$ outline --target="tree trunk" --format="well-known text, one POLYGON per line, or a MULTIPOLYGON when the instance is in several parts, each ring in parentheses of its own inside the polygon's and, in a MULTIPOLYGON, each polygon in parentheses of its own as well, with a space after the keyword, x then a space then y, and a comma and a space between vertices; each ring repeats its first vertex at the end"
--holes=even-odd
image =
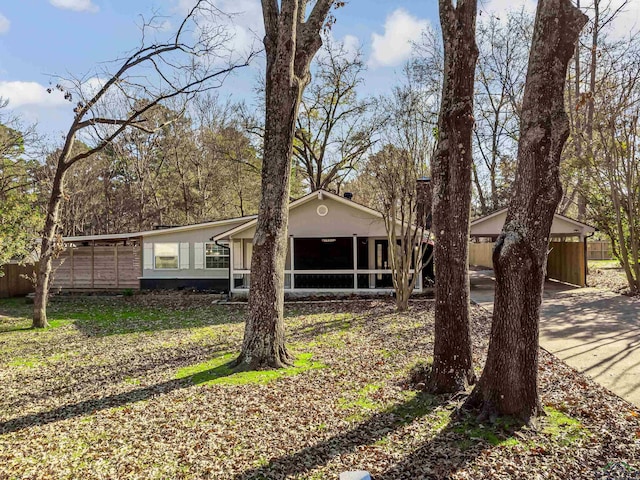
POLYGON ((476 0, 459 0, 454 8, 450 0, 440 0, 440 15, 445 51, 444 82, 438 129, 438 146, 432 163, 433 187, 433 230, 435 234, 434 259, 436 271, 435 298, 435 328, 434 359, 429 389, 435 393, 454 392, 466 388, 475 382, 475 375, 473 370, 469 321, 470 298, 468 274, 468 252, 471 191, 474 76, 478 51, 475 40, 476 0))
POLYGON ((495 303, 488 357, 481 379, 466 403, 470 407, 480 407, 480 418, 484 419, 499 415, 515 416, 526 422, 542 412, 537 389, 539 311, 541 303, 551 224, 562 192, 559 176, 559 166, 562 150, 569 133, 569 124, 564 107, 564 96, 567 67, 572 55, 580 31, 588 19, 568 0, 539 0, 523 100, 516 180, 504 228, 496 244, 493 255, 496 283, 495 303))
POLYGON ((302 93, 310 81, 309 67, 312 59, 322 45, 320 33, 334 0, 317 0, 309 17, 305 22, 305 2, 294 0, 282 0, 278 9, 278 2, 263 0, 262 4, 266 35, 264 40, 267 63, 266 68, 264 154, 262 172, 262 193, 253 243, 248 316, 246 321, 242 351, 235 364, 240 369, 279 368, 291 363, 292 359, 286 349, 283 313, 284 295, 284 271, 287 248, 287 241, 291 163, 296 121, 302 93))
POLYGON ((292 359, 285 346, 283 311, 284 295, 284 271, 287 249, 288 208, 290 187, 290 171, 295 120, 298 110, 301 88, 275 66, 268 67, 266 116, 264 143, 264 158, 270 160, 264 162, 262 173, 262 195, 259 207, 258 220, 253 243, 253 254, 251 268, 249 307, 242 352, 239 362, 249 369, 266 368, 279 368, 291 363, 292 359))
POLYGON ((64 180, 67 169, 59 164, 53 180, 51 195, 47 207, 47 212, 41 245, 40 257, 37 278, 36 289, 34 299, 34 306, 32 328, 44 328, 48 327, 47 315, 47 308, 52 268, 52 262, 55 252, 55 238, 60 219, 60 212, 63 196, 64 180))

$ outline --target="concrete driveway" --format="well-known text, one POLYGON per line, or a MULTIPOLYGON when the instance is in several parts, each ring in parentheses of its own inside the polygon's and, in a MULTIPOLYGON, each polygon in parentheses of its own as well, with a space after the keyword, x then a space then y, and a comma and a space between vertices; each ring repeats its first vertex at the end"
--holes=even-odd
MULTIPOLYGON (((640 407, 640 300, 593 288, 578 288, 554 282, 546 282, 540 324, 540 345, 577 370, 589 376, 605 387, 640 407)), ((475 271, 470 274, 472 300, 493 312, 494 279, 492 271, 475 271)))

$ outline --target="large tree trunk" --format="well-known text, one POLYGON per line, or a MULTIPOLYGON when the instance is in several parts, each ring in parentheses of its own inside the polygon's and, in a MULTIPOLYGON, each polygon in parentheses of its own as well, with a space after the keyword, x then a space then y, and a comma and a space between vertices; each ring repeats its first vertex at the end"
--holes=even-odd
POLYGON ((438 146, 432 163, 433 205, 433 231, 435 235, 434 258, 436 273, 435 296, 435 330, 434 359, 429 389, 437 393, 452 392, 464 389, 475 382, 475 375, 473 370, 469 321, 470 298, 468 274, 468 251, 471 192, 474 77, 478 51, 475 40, 476 0, 459 0, 454 8, 450 0, 440 0, 440 16, 445 52, 444 82, 438 129, 438 146))
POLYGON ((290 173, 295 120, 298 110, 301 88, 297 82, 292 82, 286 71, 282 72, 278 65, 268 67, 265 135, 264 140, 264 163, 262 171, 262 195, 259 207, 258 219, 253 245, 248 318, 246 322, 242 354, 239 360, 247 368, 279 368, 292 362, 286 348, 283 315, 284 289, 284 271, 287 249, 288 208, 290 187, 290 173))
POLYGON ((32 328, 45 328, 48 326, 47 315, 47 307, 52 269, 52 262, 55 252, 56 236, 60 218, 60 212, 63 196, 64 181, 67 169, 59 163, 52 185, 52 189, 47 208, 47 213, 43 232, 37 278, 36 289, 34 299, 34 306, 32 328))
POLYGON ((496 244, 493 255, 496 283, 495 303, 488 357, 481 379, 467 402, 468 407, 481 407, 480 418, 502 415, 515 416, 526 422, 542 412, 537 387, 539 317, 551 225, 562 191, 559 179, 559 166, 562 150, 569 133, 569 125, 564 106, 564 96, 567 66, 571 58, 580 31, 588 19, 568 0, 539 0, 523 101, 516 179, 504 228, 496 244))
POLYGON ((282 0, 278 9, 278 1, 262 0, 262 6, 266 34, 264 40, 267 61, 266 76, 266 112, 264 142, 264 157, 262 171, 262 193, 253 243, 254 247, 252 258, 248 316, 246 322, 242 351, 236 362, 236 366, 241 369, 278 368, 291 363, 292 359, 286 349, 283 313, 284 295, 284 271, 287 248, 288 213, 291 163, 296 120, 302 92, 310 81, 309 65, 322 43, 320 33, 334 0, 317 0, 309 17, 306 21, 306 2, 295 0, 282 0))

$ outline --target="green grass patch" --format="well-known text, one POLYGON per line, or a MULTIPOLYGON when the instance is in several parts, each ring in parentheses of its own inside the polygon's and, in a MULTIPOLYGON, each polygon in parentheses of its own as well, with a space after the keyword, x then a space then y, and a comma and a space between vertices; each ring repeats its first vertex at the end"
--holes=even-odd
POLYGON ((22 358, 18 357, 8 362, 8 366, 15 367, 30 368, 34 368, 39 366, 43 363, 34 357, 28 358, 22 358))
POLYGON ((246 371, 237 371, 232 368, 232 363, 238 353, 228 353, 205 362, 182 368, 178 370, 175 376, 176 379, 188 378, 195 384, 204 384, 209 385, 213 384, 232 385, 259 384, 266 384, 280 378, 296 375, 309 370, 324 368, 324 363, 312 361, 312 354, 306 353, 300 354, 292 367, 270 370, 246 371))
POLYGON ((601 269, 616 269, 621 268, 620 262, 616 259, 612 259, 608 260, 588 260, 588 268, 601 269))
POLYGON ((466 449, 472 444, 471 442, 483 441, 493 446, 511 447, 522 444, 513 434, 521 425, 517 420, 509 417, 500 417, 494 423, 486 424, 480 424, 473 420, 469 419, 453 427, 453 431, 463 435, 467 438, 462 439, 459 444, 462 449, 466 449))
POLYGON ((542 432, 549 436, 562 445, 566 446, 586 438, 589 436, 588 430, 577 420, 568 416, 564 413, 551 407, 546 407, 545 410, 547 416, 542 419, 542 432))
POLYGON ((358 390, 351 395, 339 399, 338 403, 339 407, 346 410, 349 409, 367 410, 371 411, 379 408, 379 403, 370 397, 381 388, 380 384, 371 383, 366 385, 362 388, 358 390))

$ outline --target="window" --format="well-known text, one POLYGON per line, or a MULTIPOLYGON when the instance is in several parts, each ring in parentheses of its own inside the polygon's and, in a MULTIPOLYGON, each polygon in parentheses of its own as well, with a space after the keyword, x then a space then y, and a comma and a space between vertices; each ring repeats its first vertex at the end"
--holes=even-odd
POLYGON ((179 269, 179 243, 154 243, 154 269, 179 269))
POLYGON ((217 245, 213 243, 207 243, 205 252, 206 266, 207 269, 224 268, 229 268, 230 263, 229 254, 229 249, 222 246, 217 245))

